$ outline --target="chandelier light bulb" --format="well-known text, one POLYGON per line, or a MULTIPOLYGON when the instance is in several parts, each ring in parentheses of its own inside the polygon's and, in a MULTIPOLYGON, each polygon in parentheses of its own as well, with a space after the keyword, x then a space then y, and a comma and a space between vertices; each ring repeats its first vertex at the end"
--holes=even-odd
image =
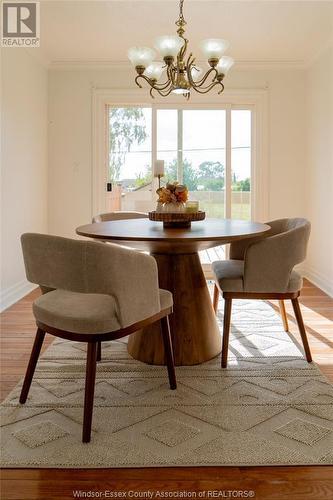
POLYGON ((135 67, 139 66, 147 68, 152 62, 155 57, 155 51, 147 47, 133 47, 128 50, 128 57, 131 62, 135 67))
POLYGON ((220 59, 229 46, 229 44, 226 40, 220 39, 208 39, 204 40, 200 43, 200 47, 203 53, 207 60, 216 59, 220 59))
POLYGON ((184 42, 179 36, 161 36, 156 39, 154 44, 155 48, 159 51, 162 57, 176 57, 184 42))
POLYGON ((151 79, 158 80, 159 80, 164 70, 165 64, 161 62, 153 62, 144 70, 144 75, 151 79))
POLYGON ((223 56, 219 61, 216 67, 218 74, 221 74, 226 75, 232 66, 233 66, 234 62, 233 58, 232 58, 228 56, 223 56))

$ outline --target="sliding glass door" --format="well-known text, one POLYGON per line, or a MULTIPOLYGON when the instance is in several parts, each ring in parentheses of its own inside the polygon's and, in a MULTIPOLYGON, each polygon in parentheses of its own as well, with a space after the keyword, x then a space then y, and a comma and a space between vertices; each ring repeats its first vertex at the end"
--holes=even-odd
POLYGON ((223 109, 184 109, 136 107, 110 107, 108 109, 108 179, 112 185, 112 195, 108 194, 113 200, 113 209, 147 211, 153 209, 156 203, 156 181, 153 177, 153 164, 156 159, 165 160, 165 175, 162 182, 177 180, 187 185, 192 199, 198 200, 201 209, 206 211, 208 217, 220 218, 229 217, 240 219, 251 219, 251 211, 252 143, 252 111, 248 109, 234 109, 230 106, 223 109))

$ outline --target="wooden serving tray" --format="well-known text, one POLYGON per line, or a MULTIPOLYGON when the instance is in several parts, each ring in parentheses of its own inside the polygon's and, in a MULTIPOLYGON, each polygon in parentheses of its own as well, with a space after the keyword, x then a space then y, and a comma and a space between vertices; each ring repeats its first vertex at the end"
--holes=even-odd
POLYGON ((204 211, 192 212, 162 212, 152 211, 148 213, 148 215, 150 220, 155 221, 159 221, 163 222, 163 228, 187 228, 191 226, 191 221, 199 221, 204 220, 206 215, 204 211))

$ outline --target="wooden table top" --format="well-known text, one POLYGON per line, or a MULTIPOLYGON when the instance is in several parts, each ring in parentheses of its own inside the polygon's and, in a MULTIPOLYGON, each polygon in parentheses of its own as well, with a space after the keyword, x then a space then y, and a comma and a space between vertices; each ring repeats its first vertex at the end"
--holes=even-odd
POLYGON ((208 219, 198 222, 193 222, 190 228, 172 228, 164 229, 162 223, 144 219, 135 219, 112 221, 90 224, 78 227, 76 231, 78 235, 104 240, 154 252, 161 253, 188 253, 195 252, 238 240, 259 235, 269 230, 271 226, 261 223, 229 219, 208 219))

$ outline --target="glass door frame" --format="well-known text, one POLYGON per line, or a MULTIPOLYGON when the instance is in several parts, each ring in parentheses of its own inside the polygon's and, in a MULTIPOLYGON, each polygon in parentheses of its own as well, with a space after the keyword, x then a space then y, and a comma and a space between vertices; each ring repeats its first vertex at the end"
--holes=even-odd
POLYGON ((150 107, 152 111, 152 166, 156 160, 157 148, 157 109, 181 109, 192 110, 203 109, 226 110, 226 149, 225 198, 226 218, 230 218, 231 214, 231 110, 238 109, 251 110, 251 220, 267 220, 268 212, 269 165, 268 158, 268 103, 269 93, 268 89, 237 89, 226 91, 220 96, 216 96, 213 102, 206 97, 207 101, 201 96, 195 96, 190 103, 180 102, 179 97, 170 97, 167 102, 158 98, 152 103, 150 96, 143 96, 142 91, 111 89, 92 89, 92 197, 91 204, 92 214, 103 212, 103 205, 104 189, 107 180, 108 164, 108 121, 107 110, 109 106, 116 107, 150 107))
MULTIPOLYGON (((255 201, 255 182, 253 182, 255 171, 254 165, 255 153, 255 139, 254 141, 255 132, 254 107, 250 106, 226 104, 218 107, 216 105, 212 106, 202 105, 187 105, 163 104, 159 103, 150 105, 116 105, 118 104, 107 105, 107 114, 110 108, 128 107, 149 108, 152 110, 151 130, 151 157, 152 173, 153 175, 154 165, 157 159, 157 111, 163 109, 170 109, 178 111, 205 110, 218 110, 225 111, 226 115, 225 142, 225 171, 224 208, 225 218, 231 218, 232 214, 232 164, 231 123, 232 110, 242 110, 251 111, 251 164, 250 219, 253 219, 253 205, 255 201)), ((178 170, 181 160, 182 162, 183 149, 178 147, 183 144, 183 123, 182 114, 177 113, 177 150, 178 170)), ((110 133, 109 126, 109 121, 107 118, 106 123, 106 133, 108 138, 110 133)), ((106 162, 108 166, 109 159, 109 148, 107 144, 106 156, 107 156, 106 162)), ((155 196, 155 189, 152 189, 152 196, 155 196)), ((154 175, 153 177, 153 186, 154 184, 154 175)), ((109 183, 108 173, 107 178, 109 183)))

